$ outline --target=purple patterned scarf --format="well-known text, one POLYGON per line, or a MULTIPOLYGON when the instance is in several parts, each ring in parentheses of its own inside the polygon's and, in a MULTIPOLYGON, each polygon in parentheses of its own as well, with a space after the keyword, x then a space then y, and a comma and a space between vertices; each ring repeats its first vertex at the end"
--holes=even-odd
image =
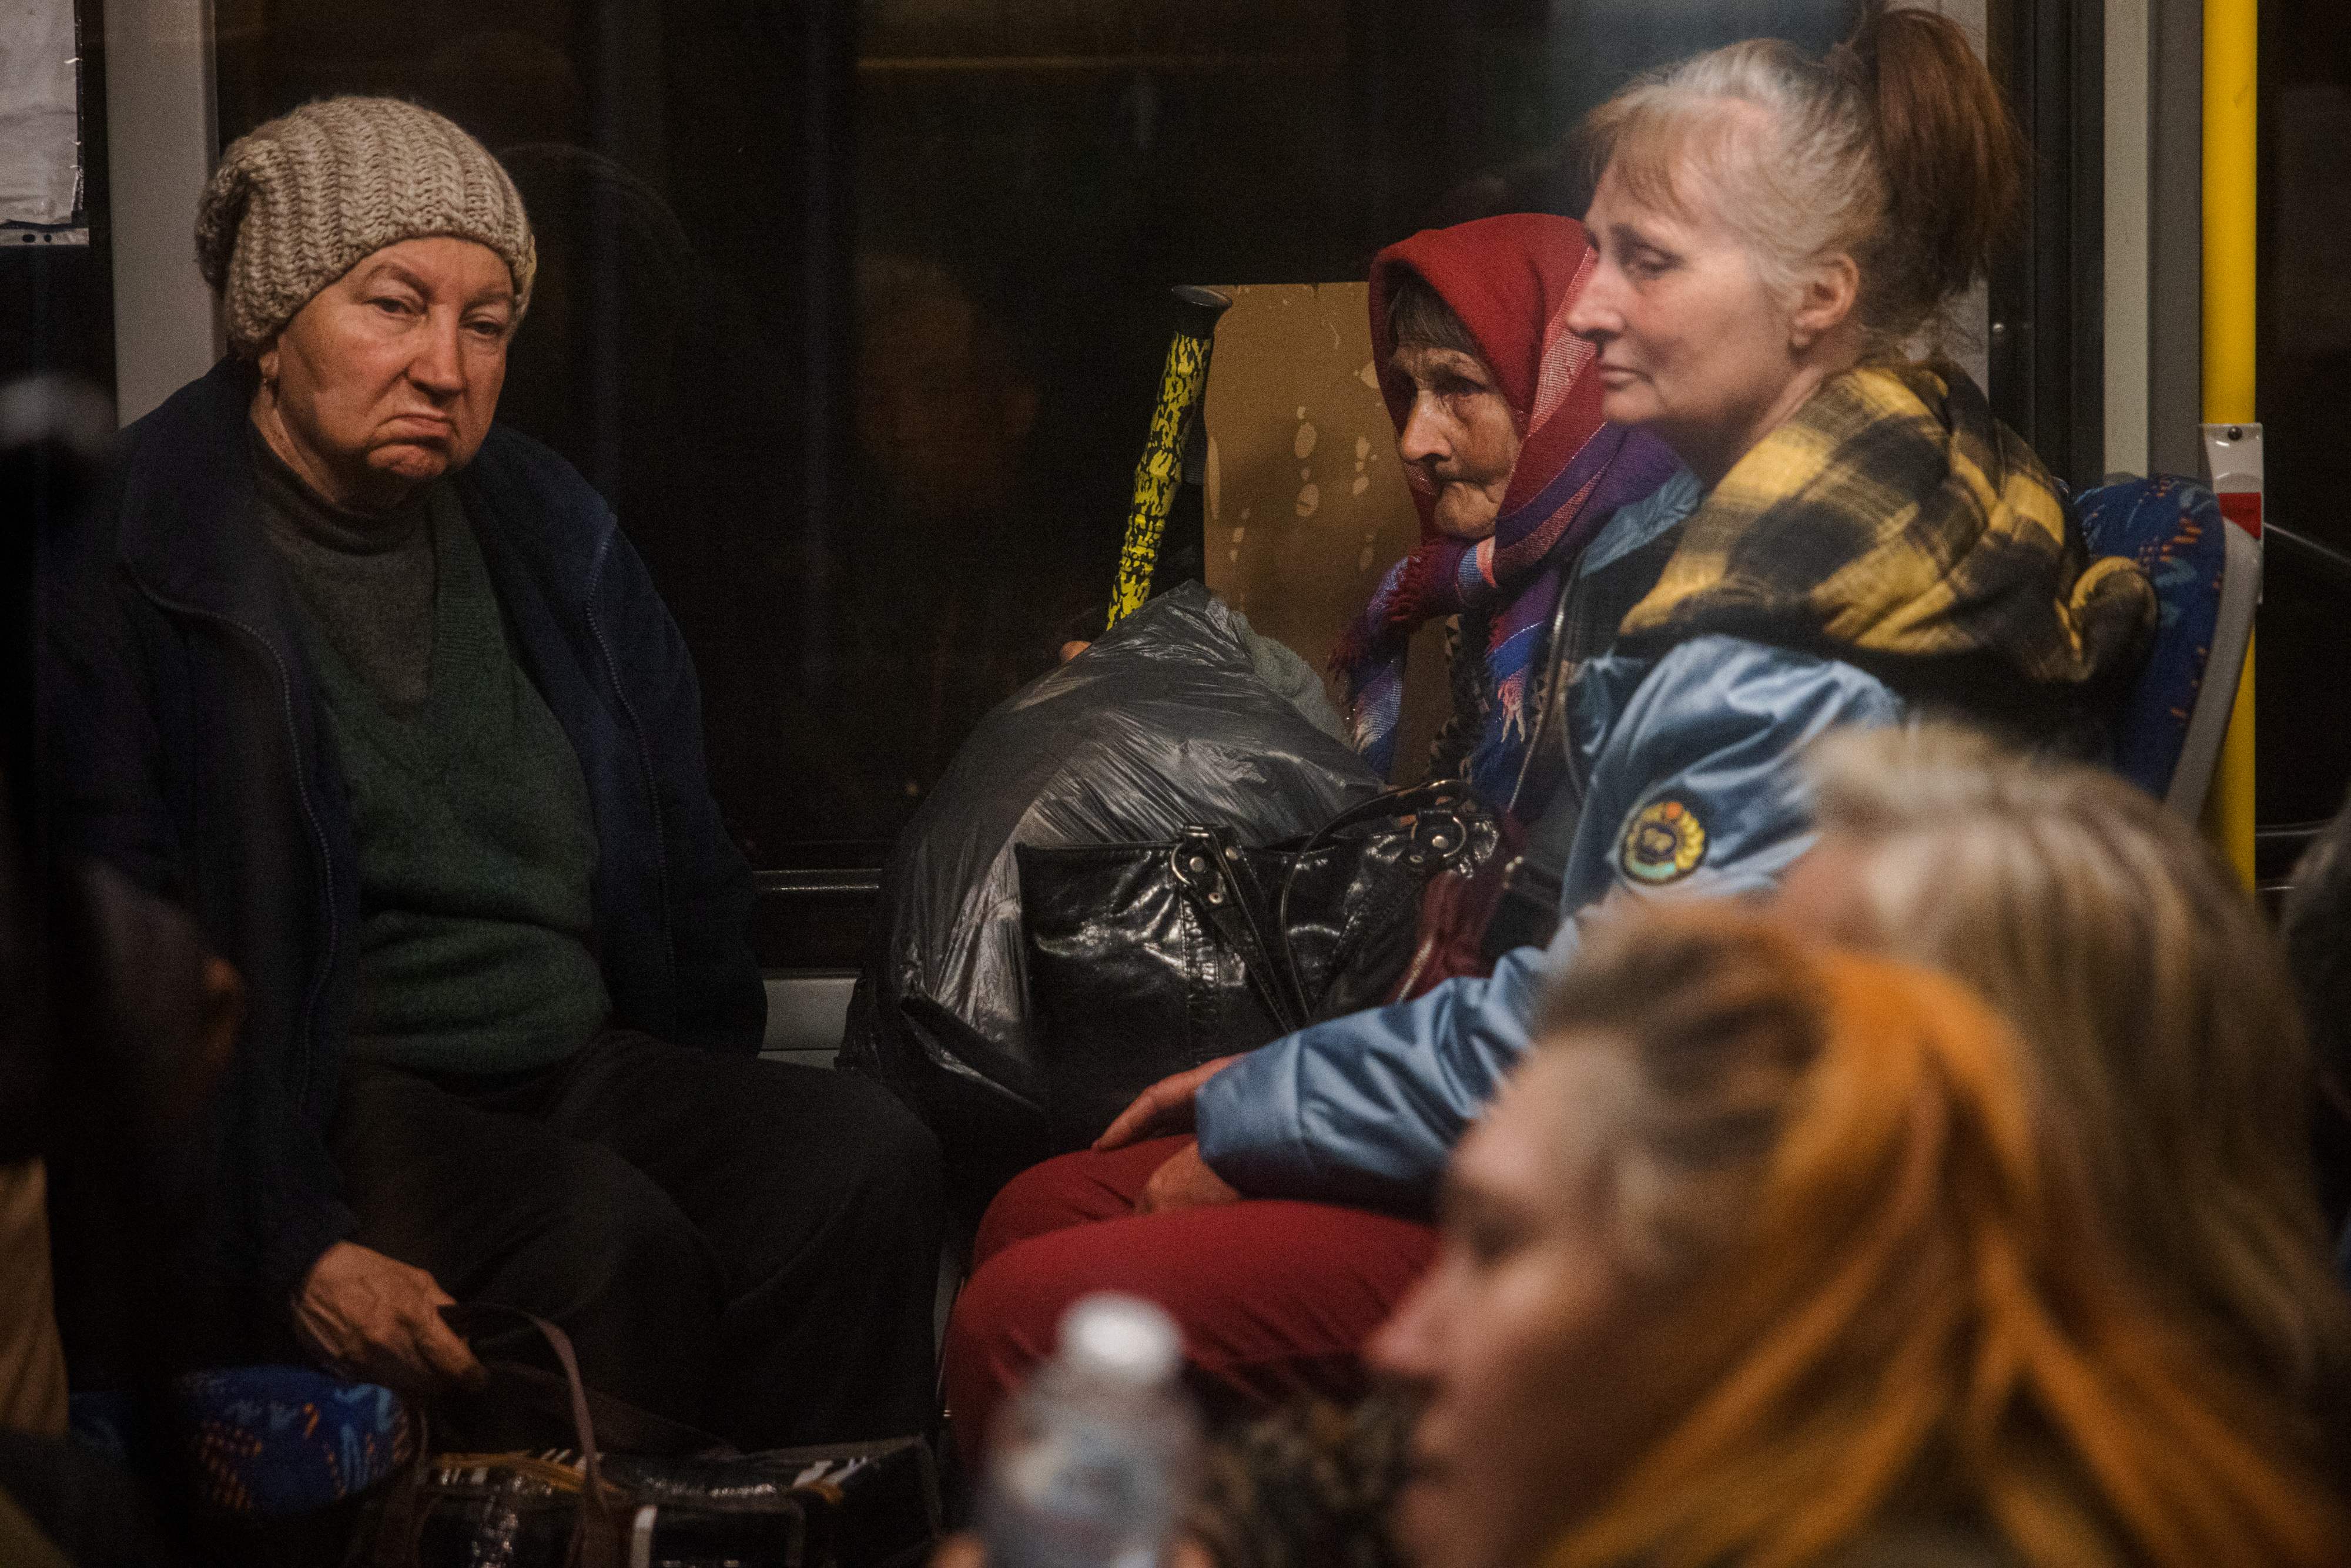
POLYGON ((1414 631, 1428 621, 1465 612, 1491 612, 1484 670, 1490 695, 1487 727, 1470 751, 1468 766, 1472 792, 1493 810, 1507 808, 1522 767, 1531 726, 1529 681, 1564 583, 1584 545, 1619 507, 1650 495, 1680 467, 1677 457, 1655 436, 1624 427, 1603 424, 1549 484, 1499 521, 1493 537, 1474 544, 1440 536, 1429 538, 1390 570, 1332 659, 1348 686, 1358 751, 1384 777, 1393 768, 1407 646, 1414 631))

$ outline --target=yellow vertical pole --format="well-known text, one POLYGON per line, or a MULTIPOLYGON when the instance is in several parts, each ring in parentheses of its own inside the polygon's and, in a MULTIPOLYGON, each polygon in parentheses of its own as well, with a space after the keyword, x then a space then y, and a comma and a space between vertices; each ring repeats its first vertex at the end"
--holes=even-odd
MULTIPOLYGON (((2202 65, 2202 418, 2211 423, 2250 423, 2256 420, 2255 377, 2257 272, 2256 226, 2258 0, 2205 0, 2202 65)), ((2254 653, 2249 643, 2230 723, 2204 810, 2204 824, 2250 887, 2254 874, 2254 653)))

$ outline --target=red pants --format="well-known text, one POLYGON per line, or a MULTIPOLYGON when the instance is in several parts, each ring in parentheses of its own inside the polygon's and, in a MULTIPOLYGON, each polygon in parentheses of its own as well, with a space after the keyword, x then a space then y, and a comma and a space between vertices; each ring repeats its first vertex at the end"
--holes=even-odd
POLYGON ((944 1374, 958 1447, 975 1463, 998 1406, 1052 1349, 1060 1316, 1074 1300, 1096 1291, 1117 1291, 1152 1300, 1172 1314, 1183 1330, 1189 1365, 1213 1404, 1264 1406, 1305 1391, 1350 1399, 1368 1387, 1358 1351, 1435 1254, 1436 1232, 1426 1226, 1360 1209, 1284 1200, 1251 1200, 1168 1214, 1136 1215, 1134 1205, 1152 1173, 1186 1141, 1162 1137, 1107 1154, 1076 1153, 1047 1161, 1012 1180, 991 1204, 977 1232, 972 1277, 956 1304, 946 1342, 944 1374))

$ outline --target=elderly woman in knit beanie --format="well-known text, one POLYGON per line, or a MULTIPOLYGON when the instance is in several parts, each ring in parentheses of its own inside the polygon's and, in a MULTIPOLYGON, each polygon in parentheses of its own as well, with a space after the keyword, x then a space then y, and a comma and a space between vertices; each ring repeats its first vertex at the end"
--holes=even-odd
POLYGON ((219 294, 231 348, 260 368, 252 420, 271 451, 323 499, 359 512, 394 509, 420 486, 469 463, 486 435, 503 382, 507 344, 527 308, 536 268, 536 246, 518 194, 503 168, 470 136, 441 116, 392 99, 340 99, 313 105, 241 141, 224 162, 199 209, 198 265, 219 294))
POLYGON ((220 1117, 208 1229, 189 1241, 173 1353, 193 1364, 310 1356, 339 1371, 423 1393, 478 1381, 482 1368, 440 1309, 477 1300, 531 1309, 568 1329, 588 1380, 611 1395, 757 1448, 916 1432, 931 1402, 931 1298, 939 1228, 936 1147, 912 1114, 864 1080, 758 1061, 765 998, 747 930, 753 883, 708 794, 694 665, 644 569, 597 493, 560 457, 494 423, 510 340, 529 302, 536 249, 516 186, 482 145, 441 115, 390 99, 313 102, 230 147, 200 208, 197 259, 219 294, 234 354, 124 434, 115 483, 85 549, 49 583, 50 781, 58 838, 183 902, 248 984, 250 1011, 220 1117))

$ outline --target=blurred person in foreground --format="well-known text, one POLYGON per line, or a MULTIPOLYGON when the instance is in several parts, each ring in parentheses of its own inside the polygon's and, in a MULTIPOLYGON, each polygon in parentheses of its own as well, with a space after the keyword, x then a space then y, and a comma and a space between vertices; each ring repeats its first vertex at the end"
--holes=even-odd
POLYGON ((1374 1364, 1423 1395, 1395 1524, 1409 1558, 1426 1568, 1744 1563, 2085 1565, 2339 1563, 2350 1538, 2339 1503, 2296 1452, 2294 1414, 2271 1385, 2241 1371, 2105 1226, 2082 1141, 2036 1106, 2043 1068, 2006 1022, 1956 980, 1886 960, 1812 946, 1761 917, 1717 907, 1659 911, 1604 926, 1543 1001, 1530 1059, 1461 1146, 1446 1179, 1439 1261, 1368 1348, 1374 1364))
POLYGON ((936 1145, 878 1087, 843 1074, 758 1061, 765 996, 748 931, 753 880, 710 798, 694 664, 656 589, 601 497, 561 457, 493 420, 537 270, 532 228, 505 169, 458 125, 399 99, 348 97, 307 105, 247 134, 225 152, 198 213, 198 264, 220 295, 233 353, 122 434, 90 523, 47 585, 42 684, 56 836, 182 906, 246 983, 247 1014, 208 1134, 207 1222, 166 1260, 173 1299, 140 1326, 192 1365, 301 1359, 420 1396, 479 1383, 485 1371, 441 1313, 457 1299, 529 1309, 568 1330, 591 1385, 749 1448, 920 1431, 932 1415, 931 1297, 940 1223, 936 1145))
MULTIPOLYGON (((1367 1347, 1374 1366, 1411 1396, 1392 1512, 1306 1539, 1296 1532, 1301 1498, 1334 1488, 1328 1462, 1256 1487, 1254 1531, 1231 1517, 1230 1466, 1175 1559, 1181 1563, 1411 1563, 1420 1568, 2138 1568, 2340 1563, 2349 1537, 2342 1504, 2301 1448, 2299 1414, 2106 1228, 2085 1140, 2039 1102, 2046 1074, 2032 1048, 1974 992, 1949 976, 1810 941, 1767 914, 1705 904, 1635 911, 1602 925, 1542 1002, 1528 1058, 1458 1151, 1445 1179, 1438 1260, 1367 1347)), ((941 1563, 976 1568, 977 1550, 963 1541, 941 1563)))
POLYGON ((2305 1455, 2343 1468, 2351 1449, 2351 1303, 2330 1273, 2309 1134, 2320 1086, 2284 955, 2236 876, 2190 823, 2117 777, 2095 768, 2022 754, 1953 726, 1832 736, 1805 759, 1821 837, 1780 888, 1776 916, 1795 929, 1939 967, 1967 981, 2014 1022, 2041 1076, 2040 1113, 2074 1146, 2106 1227, 2147 1281, 2237 1369, 2289 1401, 2305 1455))
MULTIPOLYGON (((1853 40, 1820 62, 1781 42, 1749 41, 1642 78, 1594 113, 1588 129, 1600 176, 1585 225, 1596 255, 1562 321, 1590 346, 1604 419, 1662 437, 1702 489, 1650 589, 1568 683, 1564 742, 1576 815, 1551 945, 1513 949, 1487 978, 1455 977, 1416 999, 1332 1019, 1155 1084, 1104 1133, 1097 1151, 1176 1136, 1144 1191, 1144 1218, 1250 1199, 1338 1206, 1407 1218, 1424 1214, 1449 1150, 1520 1057, 1542 977, 1571 966, 1593 911, 1663 893, 1750 894, 1770 889, 1812 842, 1795 758, 1819 735, 1949 708, 2053 746, 2096 755, 2155 616, 2150 583, 2127 559, 2092 559, 2052 476, 1955 363, 1910 355, 1983 267, 2017 208, 2026 153, 1995 83, 1957 25, 1932 12, 1870 4, 1853 40)), ((1119 1235, 1132 1217, 1028 1236, 977 1267, 949 1328, 946 1378, 958 1420, 977 1416, 1041 1353, 1062 1306, 1091 1289, 1203 1301, 1178 1318, 1209 1320, 1217 1281, 1119 1235)))

